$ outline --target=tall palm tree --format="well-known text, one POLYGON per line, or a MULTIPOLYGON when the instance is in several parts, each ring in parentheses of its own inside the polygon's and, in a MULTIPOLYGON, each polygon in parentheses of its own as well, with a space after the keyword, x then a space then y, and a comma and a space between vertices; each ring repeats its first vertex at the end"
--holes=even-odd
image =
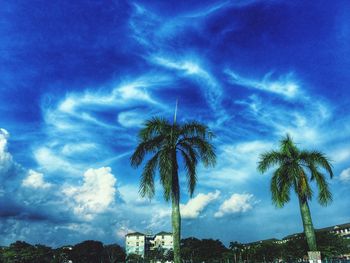
POLYGON ((179 125, 176 122, 176 114, 173 124, 163 118, 152 118, 146 122, 144 128, 141 129, 138 136, 139 142, 131 158, 131 166, 138 167, 146 157, 149 157, 143 169, 139 191, 142 197, 147 197, 151 199, 155 193, 155 187, 154 182, 157 168, 159 172, 160 182, 163 187, 165 201, 172 201, 172 226, 174 242, 174 263, 180 263, 180 244, 181 218, 179 205, 180 203, 180 188, 178 172, 179 168, 179 160, 181 160, 186 173, 189 193, 192 197, 197 181, 196 170, 196 166, 199 161, 203 162, 204 166, 215 166, 216 157, 214 147, 210 142, 213 137, 212 132, 204 125, 194 121, 179 125))
POLYGON ((318 151, 313 151, 299 150, 293 142, 290 136, 288 135, 280 141, 280 147, 278 151, 272 151, 264 153, 260 156, 260 160, 258 165, 258 169, 261 173, 265 173, 270 167, 277 166, 277 168, 273 173, 270 188, 272 195, 272 202, 278 207, 283 207, 290 199, 290 190, 293 189, 298 197, 303 225, 304 231, 310 251, 317 251, 315 233, 308 203, 312 198, 313 192, 310 186, 310 181, 315 181, 318 189, 318 202, 322 205, 326 205, 332 201, 332 195, 329 189, 325 176, 322 172, 328 173, 331 179, 333 176, 332 167, 327 157, 322 153, 318 151))

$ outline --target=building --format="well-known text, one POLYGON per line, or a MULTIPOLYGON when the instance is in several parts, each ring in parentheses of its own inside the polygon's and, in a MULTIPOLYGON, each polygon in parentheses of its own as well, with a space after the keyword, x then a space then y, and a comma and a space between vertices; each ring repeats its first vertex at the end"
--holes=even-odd
MULTIPOLYGON (((334 233, 343 237, 347 239, 350 239, 350 223, 345 223, 347 224, 342 224, 328 227, 319 229, 315 229, 316 232, 320 232, 327 231, 331 233, 334 233)), ((287 242, 292 239, 300 239, 304 237, 304 233, 296 233, 289 235, 280 240, 280 239, 273 238, 271 239, 261 240, 244 244, 243 245, 248 248, 252 246, 255 246, 261 244, 265 242, 271 242, 279 244, 283 244, 287 242)))
POLYGON ((337 234, 347 239, 350 239, 350 223, 345 223, 347 224, 342 224, 333 226, 320 229, 316 230, 319 231, 326 231, 337 234))
POLYGON ((149 251, 156 249, 163 249, 166 251, 173 249, 173 237, 172 233, 162 231, 155 235, 149 234, 145 234, 138 232, 130 233, 126 235, 125 248, 126 246, 126 254, 128 255, 132 254, 136 254, 144 257, 147 253, 149 251))
MULTIPOLYGON (((319 229, 315 229, 316 232, 328 232, 336 234, 343 237, 347 239, 350 239, 350 223, 345 223, 347 224, 342 224, 328 227, 319 229)), ((292 238, 301 238, 303 237, 303 233, 296 233, 287 236, 282 239, 283 240, 287 241, 291 239, 292 238)))
POLYGON ((162 231, 155 235, 152 241, 151 240, 152 245, 150 249, 151 250, 158 248, 161 248, 167 250, 173 249, 173 237, 172 233, 162 231))
POLYGON ((130 233, 126 235, 126 253, 127 255, 131 254, 135 254, 139 255, 143 257, 145 252, 146 242, 146 235, 142 234, 144 233, 137 232, 133 232, 135 233, 130 233))

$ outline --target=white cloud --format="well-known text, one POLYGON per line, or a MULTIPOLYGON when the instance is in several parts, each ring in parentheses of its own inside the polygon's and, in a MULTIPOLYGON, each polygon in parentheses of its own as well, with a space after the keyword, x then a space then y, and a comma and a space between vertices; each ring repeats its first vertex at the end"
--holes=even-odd
POLYGON ((8 152, 7 147, 8 139, 10 135, 8 131, 2 128, 0 128, 0 173, 2 172, 6 172, 12 164, 13 162, 12 155, 8 152))
POLYGON ((234 72, 230 70, 225 70, 225 73, 230 76, 230 81, 235 84, 249 88, 261 90, 282 95, 286 98, 293 98, 297 96, 300 92, 300 88, 298 83, 293 79, 293 74, 291 73, 281 76, 276 80, 271 80, 272 73, 266 74, 262 80, 258 81, 242 77, 234 72))
POLYGON ((288 133, 297 141, 303 141, 312 144, 319 144, 324 143, 332 137, 328 136, 325 136, 324 128, 328 129, 328 127, 324 127, 331 118, 332 114, 332 109, 326 102, 305 96, 301 98, 297 101, 290 105, 287 103, 279 104, 269 100, 264 100, 255 94, 250 96, 247 100, 235 101, 236 104, 244 105, 247 106, 246 110, 241 113, 243 117, 249 120, 249 122, 253 121, 255 125, 259 125, 260 129, 275 135, 279 137, 284 136, 288 133), (298 108, 294 106, 298 104, 298 108))
POLYGON ((225 200, 219 208, 219 210, 213 215, 216 217, 222 217, 226 215, 231 214, 243 213, 253 209, 253 207, 256 203, 252 194, 240 194, 234 193, 229 199, 225 200))
POLYGON ((211 192, 207 194, 200 193, 195 197, 191 199, 186 203, 188 204, 182 204, 180 205, 181 217, 184 218, 192 219, 197 218, 209 203, 215 200, 219 197, 220 193, 220 191, 216 190, 215 192, 211 192))
POLYGON ((204 94, 208 104, 212 109, 217 119, 216 123, 221 123, 229 117, 226 114, 226 110, 221 106, 222 95, 223 91, 221 85, 211 73, 210 71, 206 69, 204 63, 202 62, 200 57, 193 55, 174 56, 170 54, 165 56, 163 55, 156 54, 150 57, 150 61, 156 64, 164 67, 170 69, 174 70, 181 74, 181 76, 187 77, 196 81, 204 94))
POLYGON ((42 173, 39 173, 33 170, 29 170, 28 172, 28 176, 22 181, 22 186, 30 188, 38 189, 40 188, 45 189, 50 187, 51 185, 51 184, 44 181, 44 178, 42 173))
POLYGON ((168 226, 170 225, 171 219, 171 209, 170 207, 156 206, 152 208, 152 217, 148 225, 147 224, 147 229, 157 229, 161 230, 162 228, 164 229, 168 226))
POLYGON ((92 143, 68 143, 64 145, 61 151, 63 155, 72 155, 80 153, 83 153, 87 151, 95 151, 97 147, 96 144, 92 143))
POLYGON ((202 64, 199 60, 199 58, 188 56, 190 57, 170 58, 167 57, 156 55, 151 57, 151 61, 156 64, 160 65, 164 67, 177 70, 183 73, 183 74, 196 77, 203 82, 206 86, 210 88, 210 93, 207 95, 213 96, 212 100, 216 99, 214 97, 221 95, 221 88, 213 76, 206 70, 204 68, 202 64))
POLYGON ((217 152, 218 152, 217 163, 216 167, 213 169, 207 170, 209 169, 201 170, 198 176, 203 177, 203 180, 199 179, 204 185, 225 188, 233 184, 238 185, 249 183, 249 179, 250 179, 256 176, 262 176, 257 173, 256 167, 260 154, 266 150, 270 150, 273 146, 272 142, 255 140, 254 141, 250 141, 233 144, 226 144, 219 146, 217 152))
POLYGON ((164 108, 163 105, 154 99, 150 91, 155 88, 169 83, 169 77, 165 75, 153 74, 146 74, 133 79, 123 81, 109 89, 87 89, 83 92, 75 92, 67 93, 64 99, 58 102, 56 107, 49 108, 43 107, 45 122, 52 127, 60 131, 81 130, 81 125, 96 125, 100 127, 111 129, 116 129, 116 124, 99 118, 95 116, 96 111, 102 112, 126 108, 132 106, 143 104, 152 107, 164 108))
MULTIPOLYGON (((122 198, 127 204, 134 205, 141 205, 150 204, 150 200, 147 198, 142 198, 139 193, 139 185, 135 184, 127 184, 119 187, 118 190, 122 198)), ((154 204, 154 199, 153 202, 154 204)))
POLYGON ((78 165, 71 163, 68 161, 62 156, 56 152, 52 149, 45 147, 41 147, 35 150, 34 151, 34 157, 37 162, 45 171, 50 172, 64 171, 76 175, 80 173, 80 167, 78 167, 78 165))
POLYGON ((140 112, 134 111, 126 111, 124 112, 120 112, 118 116, 118 121, 122 126, 127 128, 132 127, 140 127, 145 122, 146 116, 145 114, 140 112))
POLYGON ((345 169, 341 172, 339 177, 341 181, 346 182, 350 182, 350 168, 346 168, 348 169, 345 169))
POLYGON ((341 163, 348 160, 350 157, 350 149, 346 148, 336 148, 331 151, 330 155, 335 163, 341 163))
POLYGON ((84 173, 83 178, 83 184, 80 186, 65 186, 62 191, 65 195, 74 200, 73 209, 74 213, 79 216, 87 220, 93 219, 96 214, 103 212, 112 204, 115 198, 116 191, 115 186, 117 180, 111 172, 111 167, 103 167, 96 169, 89 169, 84 173))
POLYGON ((123 239, 124 241, 125 236, 129 233, 135 232, 136 231, 132 229, 125 226, 121 226, 120 228, 116 230, 116 235, 119 239, 123 239))

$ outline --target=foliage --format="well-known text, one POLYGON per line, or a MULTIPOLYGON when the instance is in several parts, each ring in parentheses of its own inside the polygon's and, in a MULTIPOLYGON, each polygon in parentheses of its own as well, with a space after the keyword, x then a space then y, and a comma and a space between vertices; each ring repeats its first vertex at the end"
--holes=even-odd
POLYGON ((193 237, 192 237, 181 240, 181 249, 182 257, 185 261, 196 262, 203 262, 220 260, 226 257, 229 250, 219 240, 207 239, 200 240, 193 237))
MULTIPOLYGON (((308 247, 304 233, 293 236, 279 242, 272 240, 267 240, 244 245, 242 252, 242 259, 247 261, 258 262, 270 262, 277 261, 282 259, 284 262, 299 261, 305 260, 307 256, 308 247)), ((339 257, 349 252, 349 241, 342 237, 335 234, 324 231, 317 231, 316 234, 317 241, 319 245, 318 247, 321 252, 322 258, 326 258, 330 259, 339 257)))
POLYGON ((103 253, 102 258, 103 258, 103 262, 110 263, 125 262, 126 256, 125 252, 123 248, 117 244, 112 244, 110 245, 105 245, 103 249, 103 253))
POLYGON ((239 261, 240 263, 242 260, 242 254, 244 249, 244 245, 237 241, 232 241, 234 242, 230 242, 229 247, 231 253, 230 257, 233 258, 235 263, 239 261))
MULTIPOLYGON (((332 258, 336 258, 342 255, 350 252, 349 245, 349 240, 342 237, 333 233, 326 231, 316 231, 316 237, 319 251, 321 252, 322 258, 326 258, 330 259, 332 258)), ((306 239, 304 234, 298 234, 288 240, 284 246, 283 256, 284 255, 286 259, 302 259, 306 257, 308 249, 306 239)))
MULTIPOLYGON (((181 255, 184 262, 198 263, 203 262, 217 262, 221 261, 238 263, 243 261, 256 262, 275 262, 279 260, 286 262, 306 260, 308 248, 304 233, 291 236, 281 242, 276 240, 268 240, 256 242, 248 244, 242 244, 236 241, 231 243, 227 249, 219 240, 207 239, 199 239, 192 237, 181 240, 181 255)), ((62 263, 72 259, 74 263, 79 262, 95 262, 108 263, 125 262, 125 253, 123 248, 116 244, 108 245, 103 246, 101 242, 91 241, 85 241, 72 247, 66 246, 55 249, 42 245, 32 245, 22 241, 18 241, 7 247, 0 248, 0 263, 31 263, 35 262, 46 263, 62 263)), ((323 259, 334 259, 350 253, 350 241, 336 234, 325 231, 316 231, 316 236, 323 259)), ((145 257, 146 261, 157 261, 164 262, 173 260, 173 251, 168 251, 161 249, 153 251, 145 257)), ((130 254, 126 259, 127 262, 139 263, 144 261, 140 255, 130 254)))
POLYGON ((246 256, 251 260, 261 262, 266 262, 266 261, 270 262, 278 260, 282 255, 282 246, 274 241, 272 240, 266 240, 260 242, 256 244, 251 245, 245 252, 246 252, 246 256))
POLYGON ((132 254, 130 254, 126 257, 126 261, 129 263, 134 263, 143 262, 143 260, 142 256, 139 256, 141 255, 130 253, 132 254))
POLYGON ((71 260, 75 263, 92 263, 99 262, 102 256, 103 250, 103 244, 98 241, 88 240, 81 243, 75 245, 72 250, 71 256, 71 260))
POLYGON ((316 181, 319 191, 318 200, 321 205, 327 205, 332 199, 332 195, 330 191, 324 175, 320 170, 320 168, 324 169, 330 176, 332 179, 333 175, 331 166, 327 157, 323 153, 316 151, 299 150, 293 142, 290 136, 288 135, 280 141, 280 150, 263 153, 260 158, 258 169, 261 173, 265 173, 270 167, 277 166, 279 167, 274 171, 271 181, 271 186, 272 200, 277 206, 282 207, 290 200, 290 190, 293 188, 297 195, 306 200, 311 200, 313 192, 309 183, 311 181, 316 181))
POLYGON ((53 258, 53 253, 52 249, 43 245, 36 245, 34 246, 22 241, 17 241, 8 247, 2 250, 2 262, 7 263, 30 263, 35 262, 50 263, 53 258))
POLYGON ((196 185, 197 180, 196 171, 196 165, 201 160, 205 166, 211 166, 215 164, 215 155, 214 148, 209 142, 213 136, 212 132, 205 126, 197 122, 190 122, 183 125, 171 124, 166 120, 162 118, 154 118, 146 122, 145 127, 141 129, 138 136, 139 142, 131 158, 131 165, 135 167, 139 166, 145 158, 147 154, 152 154, 145 166, 141 176, 140 193, 144 198, 146 196, 151 198, 155 195, 154 179, 157 167, 160 175, 160 181, 163 187, 165 200, 170 200, 175 193, 176 196, 179 187, 177 178, 173 178, 173 171, 177 166, 178 157, 182 157, 184 166, 186 172, 188 185, 188 192, 192 195, 196 185))
POLYGON ((152 250, 147 253, 146 257, 146 261, 163 262, 164 262, 168 259, 167 258, 171 256, 170 254, 168 255, 166 250, 160 247, 157 248, 152 250))

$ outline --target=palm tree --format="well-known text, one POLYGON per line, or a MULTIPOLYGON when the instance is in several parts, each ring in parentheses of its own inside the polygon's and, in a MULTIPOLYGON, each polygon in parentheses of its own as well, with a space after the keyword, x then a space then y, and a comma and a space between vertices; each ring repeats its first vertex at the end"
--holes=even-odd
POLYGON ((313 151, 299 150, 293 142, 290 136, 288 135, 280 141, 280 147, 279 151, 272 151, 264 153, 260 156, 260 160, 258 165, 258 169, 261 173, 265 173, 270 167, 277 166, 277 168, 273 173, 270 188, 272 195, 272 202, 278 207, 283 207, 290 199, 290 190, 293 188, 298 197, 303 225, 305 235, 310 251, 317 251, 315 233, 308 203, 312 199, 313 192, 310 186, 310 181, 315 181, 318 189, 318 202, 324 206, 332 201, 332 195, 329 189, 325 176, 320 169, 329 174, 331 179, 333 176, 332 167, 327 157, 322 153, 318 151, 313 151))
POLYGON ((204 125, 194 121, 179 125, 176 122, 176 113, 173 124, 169 123, 165 118, 152 118, 146 122, 144 128, 141 129, 138 136, 139 142, 131 158, 131 166, 138 167, 147 156, 149 158, 142 171, 139 191, 142 197, 147 197, 151 199, 155 193, 155 187, 154 182, 157 168, 159 172, 160 182, 163 187, 165 201, 172 201, 172 226, 174 242, 174 263, 180 263, 180 236, 181 232, 180 197, 180 188, 178 172, 179 168, 179 161, 181 158, 186 173, 189 193, 192 198, 192 196, 197 182, 196 169, 197 162, 201 160, 205 167, 215 165, 216 157, 213 145, 209 142, 213 137, 212 132, 204 125))

